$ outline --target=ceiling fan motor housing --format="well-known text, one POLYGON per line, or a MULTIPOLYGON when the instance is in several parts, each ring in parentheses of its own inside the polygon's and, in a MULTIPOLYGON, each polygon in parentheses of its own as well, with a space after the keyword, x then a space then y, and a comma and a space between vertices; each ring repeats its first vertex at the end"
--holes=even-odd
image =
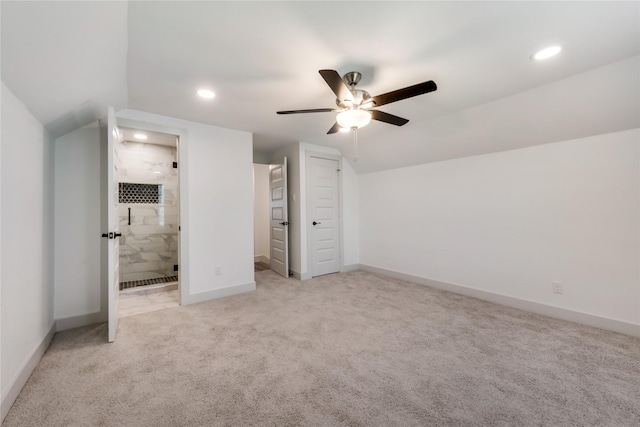
MULTIPOLYGON (((362 107, 367 100, 371 98, 370 94, 367 91, 354 89, 362 77, 362 74, 356 71, 352 71, 345 74, 342 78, 345 83, 348 87, 353 97, 353 101, 349 99, 343 99, 337 98, 336 103, 339 107, 344 108, 355 108, 362 107)), ((371 107, 367 105, 366 108, 371 107)))
POLYGON ((347 73, 343 76, 343 80, 347 85, 348 86, 352 87, 358 84, 362 76, 360 72, 354 71, 352 71, 347 73))
MULTIPOLYGON (((371 98, 370 94, 366 91, 362 90, 351 89, 350 92, 352 93, 354 100, 352 101, 347 99, 343 100, 336 98, 336 103, 339 107, 344 108, 353 108, 363 106, 367 100, 371 98)), ((365 105, 366 108, 371 107, 365 105)))

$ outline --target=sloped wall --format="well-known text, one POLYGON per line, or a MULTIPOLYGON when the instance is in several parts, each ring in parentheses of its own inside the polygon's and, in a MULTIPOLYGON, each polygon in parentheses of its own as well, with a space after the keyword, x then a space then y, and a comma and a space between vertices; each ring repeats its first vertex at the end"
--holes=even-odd
POLYGON ((640 129, 626 131, 503 152, 360 175, 360 252, 363 265, 479 290, 621 322, 640 334, 640 242, 640 129), (561 281, 564 294, 552 293, 552 281, 561 281))

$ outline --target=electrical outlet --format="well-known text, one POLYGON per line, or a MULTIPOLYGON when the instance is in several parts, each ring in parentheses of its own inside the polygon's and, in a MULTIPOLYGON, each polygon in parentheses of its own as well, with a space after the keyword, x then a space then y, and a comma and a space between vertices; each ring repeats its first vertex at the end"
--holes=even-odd
POLYGON ((219 275, 223 274, 221 272, 221 267, 219 266, 215 266, 215 275, 219 275))
POLYGON ((563 286, 561 282, 559 281, 553 281, 552 284, 552 291, 557 294, 563 294, 563 286))

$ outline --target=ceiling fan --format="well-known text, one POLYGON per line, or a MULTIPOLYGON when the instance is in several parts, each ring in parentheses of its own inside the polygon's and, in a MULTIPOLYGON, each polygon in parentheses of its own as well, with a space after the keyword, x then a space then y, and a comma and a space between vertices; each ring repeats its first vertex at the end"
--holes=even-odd
POLYGON ((383 105, 420 95, 437 90, 436 82, 428 81, 372 97, 367 91, 361 90, 355 88, 361 78, 361 73, 353 71, 347 73, 342 77, 334 70, 325 69, 318 71, 337 97, 336 102, 338 108, 327 108, 281 111, 276 114, 293 114, 327 112, 338 112, 335 123, 327 133, 332 134, 338 132, 341 128, 355 130, 367 125, 371 120, 375 120, 399 126, 406 124, 409 120, 374 109, 383 105))

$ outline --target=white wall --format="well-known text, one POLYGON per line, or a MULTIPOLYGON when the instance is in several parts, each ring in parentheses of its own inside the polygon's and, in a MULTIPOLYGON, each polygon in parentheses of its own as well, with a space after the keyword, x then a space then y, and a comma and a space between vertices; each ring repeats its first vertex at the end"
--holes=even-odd
POLYGON ((101 171, 102 154, 99 127, 95 124, 74 131, 57 139, 55 144, 55 319, 62 319, 90 314, 99 315, 101 310, 101 233, 108 231, 102 230, 101 171))
POLYGON ((360 175, 360 252, 362 264, 494 293, 640 326, 640 274, 639 270, 640 200, 640 129, 621 132, 509 151, 360 175), (562 281, 564 288, 562 295, 552 293, 551 284, 554 280, 562 281))
POLYGON ((2 254, 0 271, 1 329, 2 344, 1 348, 0 381, 2 392, 2 417, 13 400, 6 396, 21 388, 18 377, 31 373, 27 368, 30 361, 54 328, 53 283, 53 144, 47 131, 30 113, 22 102, 2 83, 1 92, 1 130, 2 148, 0 181, 2 198, 0 230, 2 236, 0 249, 2 254))
MULTIPOLYGON (((253 187, 252 134, 152 114, 135 110, 124 110, 117 113, 118 118, 179 130, 187 136, 179 144, 179 165, 181 184, 186 181, 189 191, 180 194, 181 208, 185 208, 181 236, 184 244, 180 274, 189 285, 183 287, 183 303, 190 303, 249 290, 255 288, 253 264, 253 187), (215 275, 215 266, 221 266, 221 275, 215 275)), ((103 241, 100 237, 104 223, 101 192, 105 178, 104 164, 106 152, 97 125, 75 131, 58 139, 56 143, 56 187, 63 193, 56 196, 56 317, 70 320, 58 325, 61 329, 99 321, 105 314, 105 278, 101 250, 103 241)))
POLYGON ((270 258, 270 235, 269 188, 269 165, 261 164, 254 164, 254 251, 254 257, 270 258))
POLYGON ((359 217, 360 213, 359 206, 359 178, 349 161, 343 157, 342 166, 342 186, 343 224, 343 262, 345 266, 356 266, 360 263, 359 244, 359 217))
POLYGON ((187 194, 181 193, 181 209, 186 203, 188 222, 183 221, 185 212, 181 212, 182 231, 181 238, 187 240, 187 264, 183 252, 181 276, 188 275, 189 288, 186 303, 195 302, 238 291, 255 289, 253 259, 253 227, 254 219, 252 134, 129 109, 118 112, 117 116, 121 118, 186 130, 186 141, 179 141, 179 168, 186 169, 186 176, 180 175, 181 183, 186 177, 188 189, 187 194), (221 275, 215 275, 215 266, 220 266, 221 275))

